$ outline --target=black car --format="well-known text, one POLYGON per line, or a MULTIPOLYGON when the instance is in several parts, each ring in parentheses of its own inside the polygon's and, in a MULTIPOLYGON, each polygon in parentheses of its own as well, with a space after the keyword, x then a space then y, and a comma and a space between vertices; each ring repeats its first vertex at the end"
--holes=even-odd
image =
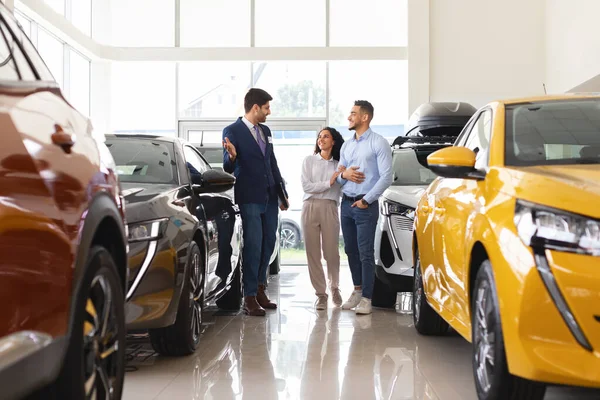
POLYGON ((129 271, 126 313, 127 329, 132 330, 149 330, 152 345, 157 352, 164 355, 178 356, 193 353, 199 342, 203 310, 208 303, 216 302, 221 309, 239 310, 242 299, 241 271, 242 227, 239 209, 233 202, 231 192, 235 179, 231 174, 213 169, 193 146, 180 139, 140 135, 107 135, 106 143, 115 160, 125 200, 129 243, 129 271))

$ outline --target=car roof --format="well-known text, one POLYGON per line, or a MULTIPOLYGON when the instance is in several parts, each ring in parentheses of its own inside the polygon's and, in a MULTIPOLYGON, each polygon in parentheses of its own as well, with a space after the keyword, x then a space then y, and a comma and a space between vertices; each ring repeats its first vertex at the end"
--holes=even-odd
POLYGON ((499 100, 490 103, 500 103, 505 105, 509 105, 525 103, 533 103, 544 102, 572 100, 573 101, 589 99, 595 99, 600 100, 600 93, 576 93, 572 94, 563 94, 553 95, 537 96, 518 98, 499 100))
POLYGON ((176 137, 162 136, 157 135, 139 134, 122 134, 116 133, 118 134, 106 134, 105 136, 107 140, 114 139, 130 139, 151 140, 155 140, 168 142, 173 143, 181 143, 186 142, 180 138, 176 137))

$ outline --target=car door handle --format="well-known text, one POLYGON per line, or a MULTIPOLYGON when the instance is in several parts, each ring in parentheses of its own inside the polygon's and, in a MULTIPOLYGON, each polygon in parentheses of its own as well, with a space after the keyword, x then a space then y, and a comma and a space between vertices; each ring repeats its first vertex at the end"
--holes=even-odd
POLYGON ((445 211, 445 208, 437 207, 435 209, 436 214, 440 215, 440 216, 444 215, 445 211))
POLYGON ((420 208, 419 206, 419 210, 424 214, 426 214, 430 213, 431 209, 431 207, 427 206, 421 206, 420 208))
POLYGON ((64 129, 59 125, 55 123, 55 132, 51 136, 52 142, 56 145, 61 147, 65 153, 70 154, 71 152, 71 148, 74 146, 76 138, 75 135, 64 131, 64 129))

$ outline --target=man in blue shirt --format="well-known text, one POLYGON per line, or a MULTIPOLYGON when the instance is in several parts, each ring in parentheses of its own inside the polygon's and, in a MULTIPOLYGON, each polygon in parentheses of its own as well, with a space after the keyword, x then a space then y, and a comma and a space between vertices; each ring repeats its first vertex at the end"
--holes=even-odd
POLYGON ((345 245, 354 286, 354 292, 342 307, 347 310, 355 308, 356 314, 368 314, 372 312, 371 300, 373 292, 375 268, 374 253, 374 240, 379 214, 378 199, 392 183, 392 155, 391 146, 385 138, 371 130, 370 126, 374 113, 373 105, 367 101, 360 100, 355 102, 349 117, 349 130, 354 131, 354 136, 343 144, 339 165, 347 168, 338 178, 338 182, 343 185, 343 195, 341 207, 341 224, 345 245))

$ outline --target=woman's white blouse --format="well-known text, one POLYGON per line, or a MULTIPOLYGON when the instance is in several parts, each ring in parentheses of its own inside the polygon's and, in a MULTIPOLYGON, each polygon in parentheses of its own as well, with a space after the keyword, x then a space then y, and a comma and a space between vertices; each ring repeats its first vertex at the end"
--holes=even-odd
POLYGON ((311 198, 318 199, 323 199, 334 200, 339 204, 341 197, 342 189, 340 184, 336 182, 330 187, 330 179, 338 167, 338 161, 333 159, 327 160, 323 158, 320 154, 305 157, 303 163, 301 181, 303 189, 305 193, 303 199, 305 201, 311 198))

